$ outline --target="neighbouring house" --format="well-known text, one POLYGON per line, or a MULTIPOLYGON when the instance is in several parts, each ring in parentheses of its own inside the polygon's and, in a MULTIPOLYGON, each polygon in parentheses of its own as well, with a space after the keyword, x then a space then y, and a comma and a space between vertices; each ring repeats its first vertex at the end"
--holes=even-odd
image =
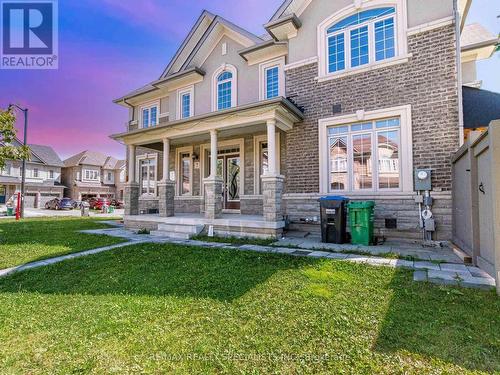
POLYGON ((461 38, 462 57, 463 97, 464 135, 466 140, 470 133, 474 131, 482 132, 486 130, 490 122, 500 118, 500 93, 493 92, 481 89, 482 85, 482 81, 478 80, 477 73, 477 62, 483 60, 491 58, 499 44, 499 38, 488 31, 482 25, 475 23, 464 27, 461 38))
POLYGON ((86 150, 64 160, 64 167, 62 170, 62 181, 67 188, 64 195, 78 201, 96 197, 101 197, 123 199, 123 185, 125 181, 124 168, 125 160, 118 160, 113 157, 98 152, 86 150))
MULTIPOLYGON (((64 187, 61 183, 61 170, 63 163, 55 151, 50 146, 30 144, 30 158, 26 163, 25 194, 25 207, 32 208, 43 208, 46 202, 55 198, 63 198, 64 187)), ((4 168, 0 170, 0 204, 5 204, 14 197, 14 195, 21 191, 22 167, 22 161, 12 160, 8 160, 4 168)), ((15 139, 15 145, 20 146, 22 143, 15 139)))
MULTIPOLYGON (((422 239, 419 204, 422 198, 415 193, 415 169, 431 169, 432 213, 436 223, 433 240, 451 239, 452 211, 451 157, 463 140, 462 99, 462 55, 460 41, 470 0, 286 0, 264 26, 267 35, 257 36, 221 17, 204 10, 160 77, 114 102, 129 109, 129 120, 126 131, 111 136, 127 146, 128 180, 125 189, 126 212, 125 222, 128 227, 144 227, 168 231, 196 231, 204 225, 212 225, 215 232, 224 235, 279 236, 285 227, 300 228, 304 223, 319 230, 319 196, 342 195, 355 200, 372 200, 376 201, 375 224, 378 235, 408 239, 422 239)), ((469 54, 483 45, 478 44, 463 52, 469 54)))

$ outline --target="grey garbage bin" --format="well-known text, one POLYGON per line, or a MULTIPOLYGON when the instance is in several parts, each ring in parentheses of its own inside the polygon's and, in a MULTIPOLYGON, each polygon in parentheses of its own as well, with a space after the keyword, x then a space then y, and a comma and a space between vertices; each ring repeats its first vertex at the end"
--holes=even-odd
POLYGON ((347 241, 346 231, 347 217, 347 204, 350 199, 340 196, 326 196, 319 199, 321 216, 321 227, 322 243, 331 243, 342 244, 347 241))
POLYGON ((81 212, 81 216, 84 217, 89 217, 90 215, 90 206, 88 202, 81 202, 80 206, 81 212))

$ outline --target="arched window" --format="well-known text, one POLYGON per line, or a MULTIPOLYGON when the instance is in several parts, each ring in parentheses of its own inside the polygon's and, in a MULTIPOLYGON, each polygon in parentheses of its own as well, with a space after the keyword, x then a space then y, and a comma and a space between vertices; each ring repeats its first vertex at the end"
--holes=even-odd
POLYGON ((393 58, 397 55, 396 20, 396 7, 382 7, 358 12, 336 22, 328 27, 326 31, 327 45, 327 73, 333 73, 354 68, 388 59, 393 58))
POLYGON ((224 64, 214 71, 212 78, 212 110, 215 111, 222 110, 234 107, 237 105, 237 68, 230 64, 224 64))
POLYGON ((217 78, 217 109, 221 110, 233 107, 232 106, 233 74, 228 71, 223 71, 217 78))

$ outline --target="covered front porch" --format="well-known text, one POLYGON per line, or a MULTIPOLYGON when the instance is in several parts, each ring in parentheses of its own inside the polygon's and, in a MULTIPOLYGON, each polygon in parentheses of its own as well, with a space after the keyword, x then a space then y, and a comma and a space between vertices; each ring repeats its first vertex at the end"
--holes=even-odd
POLYGON ((141 129, 113 137, 123 141, 127 145, 128 163, 128 182, 125 189, 126 217, 124 222, 131 227, 138 227, 137 223, 158 223, 179 222, 188 219, 195 224, 213 225, 219 232, 238 233, 252 236, 254 228, 258 237, 278 236, 284 225, 282 201, 284 178, 281 173, 286 155, 285 151, 286 133, 297 122, 301 120, 301 112, 288 100, 280 98, 255 104, 172 122, 149 129, 141 129))

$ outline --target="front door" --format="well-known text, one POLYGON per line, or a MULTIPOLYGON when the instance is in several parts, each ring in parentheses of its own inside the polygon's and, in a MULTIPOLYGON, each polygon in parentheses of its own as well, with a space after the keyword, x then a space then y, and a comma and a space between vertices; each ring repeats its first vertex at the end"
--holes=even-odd
POLYGON ((6 187, 2 185, 0 185, 0 204, 5 204, 6 202, 6 187))
POLYGON ((223 179, 223 209, 230 209, 239 210, 240 208, 240 158, 239 154, 230 154, 226 155, 219 155, 217 162, 217 175, 223 179))

